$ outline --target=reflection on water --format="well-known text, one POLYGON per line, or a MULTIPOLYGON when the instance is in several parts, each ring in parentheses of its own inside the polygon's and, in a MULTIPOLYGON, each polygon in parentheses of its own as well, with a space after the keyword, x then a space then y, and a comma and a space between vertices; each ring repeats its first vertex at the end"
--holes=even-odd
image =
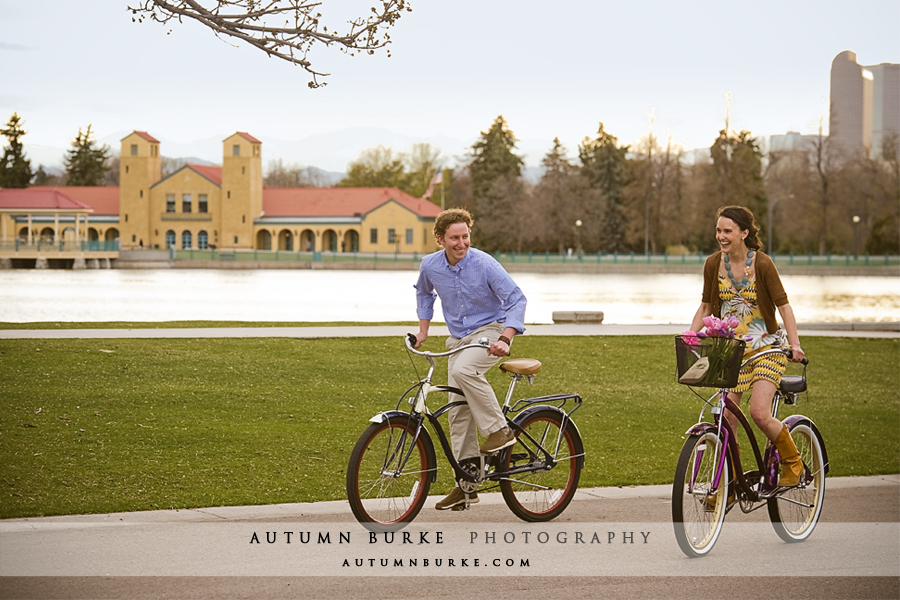
MULTIPOLYGON (((307 321, 416 322, 414 290, 416 271, 245 270, 14 270, 0 271, 0 321, 13 322, 55 321, 165 321, 182 320, 307 321)), ((552 323, 552 311, 603 310, 607 324, 689 323, 700 301, 702 278, 698 275, 546 274, 517 273, 513 276, 529 300, 525 321, 533 323, 552 323)), ((881 321, 900 321, 897 277, 782 276, 799 322, 881 321)))

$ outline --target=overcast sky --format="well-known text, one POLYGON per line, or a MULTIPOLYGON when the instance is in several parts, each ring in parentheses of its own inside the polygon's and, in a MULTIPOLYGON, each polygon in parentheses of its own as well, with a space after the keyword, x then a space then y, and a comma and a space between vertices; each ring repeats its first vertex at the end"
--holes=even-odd
MULTIPOLYGON (((348 57, 332 49, 314 53, 314 65, 330 74, 327 87, 311 91, 305 71, 246 46, 227 44, 198 24, 132 23, 127 0, 0 0, 0 118, 4 124, 13 110, 26 120, 27 144, 65 147, 80 128, 91 124, 100 138, 141 129, 164 140, 187 142, 242 130, 266 140, 300 140, 307 136, 358 127, 380 128, 422 139, 473 139, 502 113, 518 138, 547 149, 558 136, 574 158, 582 138, 595 134, 599 121, 624 144, 633 142, 649 130, 648 113, 655 114, 654 132, 688 148, 708 147, 724 124, 726 92, 732 92, 732 127, 763 136, 794 130, 812 134, 819 116, 827 113, 830 62, 840 51, 855 50, 862 64, 900 61, 900 1, 788 0, 745 2, 702 1, 506 0, 410 0, 414 10, 401 18, 392 32, 392 55, 348 57)), ((362 14, 371 3, 357 0, 324 0, 322 11, 328 17, 330 7, 355 5, 362 14)))

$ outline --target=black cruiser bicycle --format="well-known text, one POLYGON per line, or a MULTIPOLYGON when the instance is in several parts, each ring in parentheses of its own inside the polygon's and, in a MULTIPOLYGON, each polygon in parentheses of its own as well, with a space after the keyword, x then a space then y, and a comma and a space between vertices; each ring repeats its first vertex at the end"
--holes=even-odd
POLYGON ((436 392, 464 395, 460 389, 431 383, 436 359, 472 348, 487 350, 490 345, 487 339, 442 353, 414 350, 415 336, 408 333, 404 341, 410 352, 425 357, 430 366, 426 376, 402 394, 395 409, 376 414, 351 453, 346 479, 347 496, 354 515, 361 524, 373 531, 399 530, 413 520, 425 504, 431 484, 436 480, 438 471, 435 447, 426 424, 434 431, 453 471, 454 478, 468 499, 460 510, 467 508, 469 493, 499 488, 507 505, 517 517, 530 522, 548 521, 562 514, 574 496, 585 460, 582 439, 570 415, 583 404, 578 394, 559 394, 519 400, 511 404, 516 384, 524 378, 531 382, 543 365, 537 360, 524 358, 506 360, 498 368, 512 377, 502 410, 517 439, 515 444, 490 455, 481 455, 480 461, 459 463, 454 457, 449 440, 439 420, 449 409, 466 401, 451 402, 432 412, 425 403, 429 395, 436 392), (563 408, 571 402, 570 411, 563 408))

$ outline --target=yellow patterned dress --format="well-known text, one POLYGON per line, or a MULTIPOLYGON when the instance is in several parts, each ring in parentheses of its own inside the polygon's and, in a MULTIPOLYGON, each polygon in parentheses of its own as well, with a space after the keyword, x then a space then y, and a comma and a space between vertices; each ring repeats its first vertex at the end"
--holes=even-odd
MULTIPOLYGON (((736 290, 727 276, 719 274, 718 287, 721 310, 720 318, 735 316, 740 322, 735 334, 747 343, 744 360, 761 351, 784 345, 784 335, 782 329, 772 335, 768 333, 757 302, 756 278, 752 277, 742 289, 736 290)), ((755 361, 740 370, 737 386, 728 391, 742 393, 749 389, 756 380, 768 380, 778 386, 787 366, 787 359, 784 355, 772 354, 755 361)))

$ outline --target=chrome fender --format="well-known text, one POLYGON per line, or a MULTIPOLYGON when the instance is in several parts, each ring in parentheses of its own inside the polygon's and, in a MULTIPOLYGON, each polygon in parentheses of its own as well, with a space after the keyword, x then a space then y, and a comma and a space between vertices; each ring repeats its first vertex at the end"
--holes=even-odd
MULTIPOLYGON (((423 427, 419 429, 419 438, 422 442, 427 456, 428 464, 431 470, 431 478, 432 482, 436 481, 437 475, 437 463, 435 449, 428 430, 423 427)), ((411 417, 410 413, 397 410, 392 410, 376 413, 373 417, 369 419, 370 422, 377 425, 392 420, 403 422, 407 422, 411 417)))

